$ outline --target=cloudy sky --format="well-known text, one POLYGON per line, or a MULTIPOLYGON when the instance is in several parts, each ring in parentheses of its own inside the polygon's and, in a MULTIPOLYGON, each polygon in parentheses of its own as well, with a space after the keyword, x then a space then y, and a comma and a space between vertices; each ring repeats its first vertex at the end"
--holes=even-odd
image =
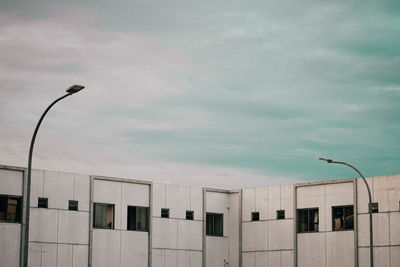
POLYGON ((329 157, 354 164, 367 176, 400 173, 400 1, 343 0, 333 1, 266 0, 258 1, 124 0, 108 1, 0 0, 0 164, 26 166, 30 140, 34 127, 43 110, 70 85, 76 83, 85 85, 86 89, 58 103, 47 116, 38 135, 34 154, 33 167, 47 169, 228 188, 357 177, 351 168, 319 162, 318 157, 329 157))

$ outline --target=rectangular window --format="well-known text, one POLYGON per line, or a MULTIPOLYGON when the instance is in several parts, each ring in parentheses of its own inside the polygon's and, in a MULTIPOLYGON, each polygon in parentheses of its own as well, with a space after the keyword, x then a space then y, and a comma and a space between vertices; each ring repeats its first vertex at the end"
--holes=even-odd
POLYGON ((354 229, 354 210, 353 205, 348 205, 350 206, 342 206, 332 207, 332 229, 333 231, 352 230, 354 229))
POLYGON ((194 211, 186 211, 186 220, 194 220, 194 211))
POLYGON ((127 218, 127 230, 139 231, 143 231, 148 232, 149 226, 149 209, 148 207, 144 207, 128 206, 127 213, 128 211, 127 218))
POLYGON ((251 215, 251 220, 254 221, 259 221, 259 212, 252 212, 251 215))
POLYGON ((78 211, 78 201, 74 200, 69 200, 69 206, 68 208, 69 210, 78 211))
POLYGON ((375 203, 371 203, 372 214, 373 213, 378 213, 379 211, 378 204, 376 201, 375 203))
POLYGON ((310 208, 308 209, 298 209, 297 212, 297 222, 298 220, 297 227, 297 231, 298 233, 309 232, 318 232, 319 230, 319 209, 317 208, 310 208))
POLYGON ((110 229, 114 229, 114 204, 94 203, 94 212, 93 217, 94 215, 93 223, 93 227, 96 228, 110 229))
POLYGON ((169 209, 163 208, 161 210, 161 217, 164 218, 169 218, 169 209))
POLYGON ((206 213, 206 235, 211 236, 223 236, 223 214, 213 213, 206 213))
POLYGON ((43 198, 39 197, 38 200, 38 208, 48 208, 48 198, 43 198))
POLYGON ((0 221, 15 222, 21 222, 21 197, 12 196, 4 195, 0 195, 0 221))
POLYGON ((285 210, 277 210, 277 220, 280 220, 285 219, 285 210))

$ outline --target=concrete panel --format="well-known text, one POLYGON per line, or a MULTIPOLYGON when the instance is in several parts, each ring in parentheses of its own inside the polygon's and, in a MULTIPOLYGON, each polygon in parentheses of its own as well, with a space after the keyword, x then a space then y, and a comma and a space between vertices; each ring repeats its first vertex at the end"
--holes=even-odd
MULTIPOLYGON (((389 245, 389 213, 373 213, 373 234, 374 246, 389 245)), ((363 214, 358 216, 359 221, 358 222, 359 237, 358 238, 359 242, 359 246, 369 246, 369 214, 363 214)))
POLYGON ((390 258, 391 260, 390 253, 390 248, 388 247, 376 247, 378 248, 374 248, 374 259, 375 263, 374 266, 385 267, 390 267, 390 258))
MULTIPOLYGON (((177 218, 186 219, 186 212, 187 210, 191 210, 191 190, 190 186, 181 186, 181 184, 178 188, 178 200, 179 198, 178 206, 176 206, 176 209, 172 210, 172 212, 176 211, 176 214, 172 213, 173 216, 177 218)), ((168 188, 167 190, 167 197, 168 195, 168 188)), ((168 197, 167 200, 168 202, 168 197)))
MULTIPOLYGON (((29 245, 29 252, 28 263, 28 267, 41 267, 42 265, 41 258, 42 260, 41 249, 42 251, 41 246, 43 246, 39 243, 34 243, 30 242, 29 245)), ((11 266, 15 266, 17 265, 13 265, 11 266)))
POLYGON ((42 170, 37 170, 33 169, 31 173, 31 186, 30 203, 30 207, 38 207, 38 199, 39 197, 43 197, 43 189, 44 175, 44 171, 42 170))
POLYGON ((194 219, 197 220, 203 220, 203 189, 198 187, 191 187, 191 210, 194 211, 194 219))
MULTIPOLYGON (((368 195, 367 188, 364 182, 361 178, 357 178, 357 193, 358 213, 368 213, 368 206, 369 200, 368 195)), ((374 203, 374 197, 373 190, 374 190, 373 186, 373 182, 372 178, 366 178, 367 182, 368 183, 371 190, 372 196, 372 200, 374 203)))
POLYGON ((358 251, 358 257, 359 267, 370 267, 369 252, 369 248, 359 248, 358 251))
POLYGON ((269 253, 267 252, 256 252, 255 255, 255 266, 257 267, 261 267, 274 266, 279 267, 279 265, 269 265, 268 256, 269 253))
POLYGON ((19 171, 0 169, 0 194, 8 195, 21 196, 22 196, 23 180, 23 171, 19 171))
POLYGON ((390 266, 393 267, 400 266, 400 247, 398 246, 396 247, 390 247, 391 264, 390 266))
POLYGON ((152 185, 153 191, 152 198, 153 196, 153 203, 152 201, 153 207, 152 212, 154 217, 160 217, 161 215, 161 208, 165 208, 166 207, 165 198, 165 192, 166 186, 165 184, 155 183, 152 185))
POLYGON ((327 267, 334 267, 338 266, 345 267, 353 267, 355 263, 354 246, 354 231, 336 231, 334 232, 326 232, 326 259, 327 267))
POLYGON ((203 254, 202 252, 192 251, 191 250, 190 257, 190 267, 202 267, 202 258, 203 254))
MULTIPOLYGON (((268 252, 268 266, 272 266, 277 267, 281 266, 281 252, 279 251, 271 251, 273 252, 268 252)), ((259 266, 261 267, 261 265, 259 266)))
POLYGON ((318 267, 325 266, 325 233, 306 233, 308 234, 302 233, 304 234, 298 234, 297 238, 298 246, 298 267, 318 267))
POLYGON ((327 184, 325 187, 325 194, 326 198, 325 202, 326 218, 326 223, 325 227, 326 231, 332 231, 332 206, 354 205, 353 188, 353 182, 346 182, 348 183, 343 183, 327 184))
POLYGON ((89 247, 86 245, 73 245, 73 267, 87 267, 88 265, 88 257, 89 247))
POLYGON ((103 267, 116 266, 120 266, 120 257, 121 253, 120 248, 120 231, 109 230, 99 229, 93 229, 93 242, 92 265, 95 267, 103 267))
POLYGON ((390 219, 390 245, 400 245, 400 214, 399 212, 395 212, 394 214, 392 211, 389 215, 390 219))
POLYGON ((181 211, 181 206, 180 202, 186 202, 190 201, 190 196, 186 199, 179 199, 179 192, 180 186, 171 184, 167 184, 166 187, 166 208, 170 208, 170 218, 179 218, 184 219, 184 218, 180 211, 181 211))
POLYGON ((255 188, 250 188, 252 189, 243 189, 242 192, 242 221, 251 221, 251 212, 257 211, 256 210, 256 206, 255 201, 256 203, 255 196, 256 196, 255 192, 255 188))
POLYGON ((373 185, 374 189, 373 193, 374 197, 374 202, 379 202, 379 212, 395 211, 399 211, 400 189, 400 175, 389 175, 385 176, 373 177, 373 185))
POLYGON ((76 174, 74 176, 74 200, 77 200, 79 203, 79 211, 89 211, 90 201, 90 176, 88 175, 76 174))
POLYGON ((294 267, 294 251, 281 251, 281 267, 294 267))
POLYGON ((229 225, 228 230, 229 230, 228 234, 229 238, 229 266, 239 266, 239 225, 240 219, 239 217, 240 213, 239 209, 240 205, 240 193, 233 193, 229 195, 229 207, 230 205, 229 214, 229 225))
POLYGON ((242 251, 259 251, 268 250, 268 221, 257 221, 255 222, 246 222, 242 224, 242 251))
POLYGON ((229 260, 228 251, 228 238, 218 237, 213 237, 207 236, 206 239, 206 266, 209 267, 220 267, 224 266, 224 260, 228 261, 229 260))
POLYGON ((164 267, 164 249, 152 249, 152 267, 164 267))
POLYGON ((281 200, 280 186, 270 186, 272 187, 268 187, 268 218, 269 220, 276 219, 276 211, 281 209, 281 203, 280 198, 281 200))
POLYGON ((297 188, 297 209, 308 208, 314 208, 319 207, 319 231, 325 231, 326 222, 325 197, 325 185, 316 185, 318 186, 313 186, 301 187, 297 188))
POLYGON ((148 267, 148 233, 146 232, 125 231, 121 231, 121 267, 128 267, 132 266, 143 267, 148 267))
POLYGON ((152 243, 154 248, 164 248, 177 249, 178 243, 178 225, 177 220, 173 219, 157 218, 153 218, 153 230, 152 239, 153 237, 152 243))
POLYGON ((213 192, 207 192, 206 195, 206 212, 221 213, 223 213, 223 232, 224 236, 226 236, 228 232, 229 218, 228 214, 229 208, 229 194, 225 193, 213 192))
POLYGON ((165 255, 165 267, 178 267, 178 257, 177 250, 166 250, 164 251, 165 255))
POLYGON ((58 244, 57 253, 57 267, 73 267, 73 260, 72 256, 73 254, 72 245, 64 244, 58 244))
POLYGON ((53 244, 43 243, 42 246, 42 267, 52 267, 56 266, 57 262, 57 244, 53 244))
POLYGON ((15 267, 19 266, 20 246, 20 237, 21 225, 13 223, 0 223, 0 266, 6 266, 15 267))
POLYGON ((74 175, 71 173, 67 173, 51 171, 44 171, 44 183, 43 196, 48 198, 48 208, 64 209, 68 209, 68 201, 73 199, 74 181, 74 175))
POLYGON ((268 206, 268 188, 266 187, 262 187, 260 188, 256 188, 255 191, 256 204, 255 205, 255 211, 259 212, 260 218, 260 220, 267 220, 268 206))
MULTIPOLYGON (((256 267, 256 252, 244 252, 243 254, 242 252, 242 257, 243 267, 256 267)), ((266 265, 265 265, 266 267, 268 266, 266 265)))
POLYGON ((112 181, 94 180, 93 198, 93 202, 115 204, 114 214, 115 218, 114 223, 114 229, 121 229, 121 203, 122 183, 112 181))
POLYGON ((281 209, 284 210, 285 210, 285 218, 294 218, 293 209, 293 205, 294 189, 293 185, 287 185, 283 186, 282 184, 281 189, 281 209))
POLYGON ((180 220, 178 220, 178 249, 198 250, 202 250, 202 225, 203 227, 202 221, 180 220))
POLYGON ((186 251, 180 250, 178 252, 178 267, 190 267, 190 251, 186 251))
POLYGON ((386 176, 390 186, 388 186, 388 199, 389 211, 399 211, 400 191, 400 175, 398 174, 396 175, 390 175, 386 176))
POLYGON ((149 185, 138 184, 128 183, 121 183, 122 187, 121 206, 121 229, 127 229, 127 206, 134 206, 149 207, 149 192, 150 188, 149 185))
POLYGON ((69 211, 64 211, 60 210, 58 213, 58 242, 60 243, 89 244, 89 213, 85 212, 69 211))
POLYGON ((272 250, 293 249, 294 245, 294 239, 293 220, 275 220, 268 222, 268 250, 272 250))
POLYGON ((58 210, 31 208, 30 213, 30 224, 29 239, 30 241, 45 242, 50 242, 57 243, 57 236, 58 214, 58 210))

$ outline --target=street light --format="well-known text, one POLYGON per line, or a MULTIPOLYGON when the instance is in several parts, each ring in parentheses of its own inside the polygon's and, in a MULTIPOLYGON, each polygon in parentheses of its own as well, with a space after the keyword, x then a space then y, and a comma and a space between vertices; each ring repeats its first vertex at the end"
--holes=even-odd
POLYGON ((79 85, 73 85, 66 89, 67 94, 60 97, 51 103, 44 112, 41 116, 37 124, 32 137, 30 146, 28 164, 28 171, 27 186, 26 199, 25 222, 24 248, 23 266, 28 267, 29 232, 29 226, 30 206, 30 202, 31 180, 31 176, 32 158, 34 145, 38 130, 45 116, 52 107, 58 102, 66 97, 78 92, 86 87, 79 85))
POLYGON ((350 167, 353 169, 360 175, 364 182, 367 188, 369 199, 369 219, 370 225, 369 223, 370 241, 370 266, 373 267, 374 263, 373 238, 373 227, 372 208, 372 198, 370 188, 367 181, 360 171, 358 169, 351 165, 347 163, 338 161, 335 161, 331 159, 319 158, 319 160, 325 161, 328 163, 332 163, 345 165, 350 167))

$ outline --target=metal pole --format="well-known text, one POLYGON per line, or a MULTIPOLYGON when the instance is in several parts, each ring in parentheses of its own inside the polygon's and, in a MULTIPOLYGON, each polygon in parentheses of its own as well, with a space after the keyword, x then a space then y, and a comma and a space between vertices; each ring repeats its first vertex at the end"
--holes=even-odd
POLYGON ((28 172, 27 185, 26 200, 25 217, 25 221, 24 244, 24 250, 23 265, 24 267, 28 267, 28 260, 29 238, 29 226, 30 206, 30 202, 31 180, 31 176, 32 158, 34 145, 38 130, 45 116, 51 108, 52 107, 59 101, 72 94, 73 93, 68 93, 52 102, 47 108, 41 116, 37 124, 32 137, 30 145, 28 164, 28 172))
POLYGON ((332 163, 345 165, 350 167, 356 171, 359 174, 363 180, 367 188, 369 199, 369 222, 370 242, 370 266, 373 267, 374 265, 374 260, 373 241, 373 226, 372 207, 372 197, 370 188, 367 181, 363 175, 358 169, 353 166, 349 164, 344 162, 336 161, 329 159, 320 158, 318 159, 323 160, 329 163, 332 163))

